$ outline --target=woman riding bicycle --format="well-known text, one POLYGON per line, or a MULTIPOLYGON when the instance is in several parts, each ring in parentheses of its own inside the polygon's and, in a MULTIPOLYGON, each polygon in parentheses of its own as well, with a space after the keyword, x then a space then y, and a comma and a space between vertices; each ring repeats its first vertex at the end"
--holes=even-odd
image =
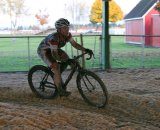
POLYGON ((57 30, 55 33, 50 34, 43 39, 40 44, 37 51, 40 57, 51 69, 54 73, 54 81, 56 85, 60 96, 66 96, 70 95, 70 92, 66 91, 66 89, 64 88, 62 88, 62 82, 61 73, 65 70, 67 66, 65 63, 61 64, 57 63, 60 62, 66 62, 69 58, 69 57, 61 48, 65 46, 68 41, 72 46, 78 50, 81 50, 86 52, 90 55, 94 54, 93 53, 92 50, 84 48, 73 39, 72 35, 69 31, 70 23, 67 19, 61 18, 55 22, 55 26, 57 30))

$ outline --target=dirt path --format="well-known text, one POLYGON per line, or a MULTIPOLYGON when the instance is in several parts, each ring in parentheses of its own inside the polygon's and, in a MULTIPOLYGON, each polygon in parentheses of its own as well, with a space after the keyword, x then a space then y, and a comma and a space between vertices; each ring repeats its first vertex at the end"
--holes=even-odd
POLYGON ((108 89, 109 93, 109 104, 106 108, 102 109, 98 109, 87 105, 82 99, 76 89, 73 89, 75 85, 75 78, 69 85, 69 89, 71 89, 72 95, 67 98, 57 98, 53 100, 45 100, 37 98, 30 90, 27 81, 27 74, 21 73, 11 73, 13 74, 1 73, 0 76, 0 129, 5 130, 53 130, 51 129, 58 130, 98 130, 159 130, 160 128, 160 69, 149 69, 127 70, 113 70, 109 73, 105 72, 96 72, 102 78, 106 85, 108 89))

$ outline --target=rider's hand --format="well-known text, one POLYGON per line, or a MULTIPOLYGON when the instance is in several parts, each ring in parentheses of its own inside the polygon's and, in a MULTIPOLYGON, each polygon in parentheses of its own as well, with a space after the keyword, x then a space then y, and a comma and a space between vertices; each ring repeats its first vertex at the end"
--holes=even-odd
POLYGON ((89 54, 91 57, 93 55, 93 51, 89 49, 85 49, 85 52, 89 54))

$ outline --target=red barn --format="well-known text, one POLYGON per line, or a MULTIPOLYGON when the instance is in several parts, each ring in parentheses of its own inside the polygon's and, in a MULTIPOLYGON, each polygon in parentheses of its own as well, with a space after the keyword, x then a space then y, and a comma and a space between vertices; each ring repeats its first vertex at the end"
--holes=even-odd
MULTIPOLYGON (((157 2, 157 0, 141 0, 125 17, 126 31, 126 35, 160 35, 160 16, 159 12, 154 9, 157 2)), ((137 44, 142 44, 144 41, 145 46, 160 47, 160 37, 148 37, 146 36, 143 40, 142 37, 136 37, 126 36, 126 43, 137 44)))

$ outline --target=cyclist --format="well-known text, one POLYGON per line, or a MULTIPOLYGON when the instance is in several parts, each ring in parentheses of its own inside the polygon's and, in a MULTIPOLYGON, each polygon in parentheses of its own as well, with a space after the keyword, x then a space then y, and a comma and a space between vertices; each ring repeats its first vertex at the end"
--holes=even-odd
POLYGON ((68 66, 64 63, 68 60, 69 60, 69 57, 66 52, 64 52, 61 48, 67 44, 68 42, 75 48, 79 50, 81 50, 88 53, 90 55, 94 54, 93 53, 92 50, 84 48, 79 44, 72 38, 72 34, 69 31, 70 23, 67 19, 63 18, 59 18, 55 23, 55 27, 57 31, 54 33, 50 34, 44 38, 41 42, 38 47, 37 52, 40 57, 51 69, 54 73, 54 81, 56 85, 60 96, 67 96, 71 94, 70 92, 66 91, 66 88, 63 88, 61 74, 66 68, 68 66), (63 62, 63 64, 59 64, 58 62, 63 62))

